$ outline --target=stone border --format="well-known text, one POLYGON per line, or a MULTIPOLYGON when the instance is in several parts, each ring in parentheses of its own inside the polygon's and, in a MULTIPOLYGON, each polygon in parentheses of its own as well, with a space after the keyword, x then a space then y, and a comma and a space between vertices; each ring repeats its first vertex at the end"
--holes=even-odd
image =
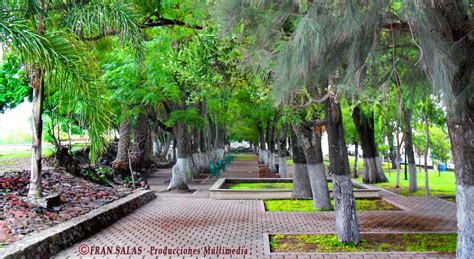
MULTIPOLYGON (((293 178, 220 178, 209 189, 211 199, 236 200, 257 200, 280 199, 290 199, 292 194, 292 190, 284 189, 251 190, 235 190, 222 188, 227 183, 247 183, 270 182, 292 182, 293 178)), ((357 198, 380 198, 379 194, 380 190, 368 185, 355 181, 353 181, 353 185, 359 187, 359 189, 354 189, 354 196, 357 198)), ((330 191, 330 195, 332 195, 332 191, 330 191)), ((327 180, 331 182, 331 179, 327 180)))
POLYGON ((260 190, 240 190, 226 189, 222 188, 226 183, 233 182, 240 182, 244 183, 255 182, 292 182, 292 178, 220 178, 211 186, 209 190, 211 199, 244 200, 254 200, 277 199, 289 199, 291 196, 292 190, 282 189, 260 190))
POLYGON ((120 199, 91 211, 88 213, 59 224, 50 228, 29 234, 21 240, 12 243, 5 248, 0 250, 0 258, 27 258, 32 255, 39 258, 48 258, 79 241, 84 239, 89 236, 96 233, 110 225, 117 220, 123 217, 157 197, 155 193, 149 190, 138 190, 131 194, 120 199))
MULTIPOLYGON (((389 252, 271 252, 270 245, 270 235, 282 234, 285 235, 297 235, 306 234, 310 235, 317 234, 337 234, 334 232, 320 232, 316 233, 315 232, 311 233, 263 233, 263 237, 264 255, 273 256, 282 256, 311 255, 338 255, 345 256, 358 255, 374 255, 372 256, 381 255, 387 256, 396 254, 395 255, 403 257, 409 257, 420 254, 428 256, 442 256, 445 255, 435 251, 417 252, 405 252, 401 251, 399 252, 395 251, 389 252)), ((394 232, 360 232, 360 234, 456 234, 458 231, 442 231, 430 232, 426 231, 422 232, 394 232)), ((449 256, 452 254, 446 254, 449 256)), ((455 253, 452 255, 455 256, 455 253)))

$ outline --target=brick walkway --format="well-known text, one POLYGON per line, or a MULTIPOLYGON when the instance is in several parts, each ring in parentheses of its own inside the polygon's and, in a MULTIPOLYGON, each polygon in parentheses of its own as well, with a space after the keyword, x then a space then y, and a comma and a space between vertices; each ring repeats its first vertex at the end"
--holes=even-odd
MULTIPOLYGON (((135 258, 149 258, 151 247, 161 248, 172 247, 201 248, 218 246, 226 248, 241 248, 249 250, 246 257, 259 258, 270 257, 264 250, 266 233, 323 233, 335 231, 334 212, 264 212, 262 200, 210 200, 205 190, 216 180, 208 179, 201 184, 192 183, 191 187, 198 190, 193 194, 158 193, 158 198, 95 235, 58 254, 59 258, 70 257, 79 257, 79 245, 84 244, 91 246, 126 246, 142 246, 144 252, 135 258)), ((440 232, 456 230, 456 209, 454 204, 435 198, 413 197, 408 198, 398 197, 384 197, 387 201, 396 204, 405 209, 404 211, 387 212, 362 212, 358 214, 362 232, 414 232, 435 231, 440 232)), ((379 253, 333 254, 291 255, 271 255, 272 258, 303 258, 340 257, 353 258, 436 257, 451 256, 432 253, 379 253)), ((256 169, 256 161, 235 161, 228 169, 228 174, 234 177, 255 177, 256 169)), ((166 185, 157 180, 153 188, 159 190, 166 188, 166 185)))

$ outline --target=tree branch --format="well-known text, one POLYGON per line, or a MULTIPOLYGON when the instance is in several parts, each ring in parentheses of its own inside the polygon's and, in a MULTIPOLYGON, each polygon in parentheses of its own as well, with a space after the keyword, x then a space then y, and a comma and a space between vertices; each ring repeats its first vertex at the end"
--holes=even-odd
POLYGON ((139 26, 143 29, 154 27, 167 26, 180 26, 189 28, 194 29, 202 30, 203 28, 202 26, 198 25, 190 25, 182 21, 178 20, 174 20, 163 18, 159 18, 159 20, 157 21, 151 22, 147 22, 139 26))
POLYGON ((307 108, 313 104, 321 104, 323 103, 330 97, 331 93, 332 92, 327 92, 322 98, 318 99, 313 99, 307 100, 309 101, 302 105, 298 105, 295 107, 301 109, 305 109, 307 108))
MULTIPOLYGON (((146 22, 140 25, 139 24, 139 28, 143 29, 155 27, 168 26, 180 26, 199 30, 203 29, 203 27, 199 25, 195 25, 193 26, 179 20, 173 20, 165 18, 159 18, 159 20, 155 21, 146 22)), ((84 37, 80 35, 79 36, 80 39, 84 41, 95 41, 108 36, 112 36, 120 34, 120 31, 114 30, 110 30, 91 37, 84 37)), ((145 19, 148 20, 150 19, 145 19)))
POLYGON ((157 125, 165 131, 171 133, 173 133, 172 128, 171 128, 166 125, 161 121, 158 119, 154 120, 156 121, 157 125))
POLYGON ((322 126, 326 125, 326 120, 324 119, 314 119, 316 120, 308 121, 304 121, 301 123, 305 126, 310 127, 318 126, 322 126))

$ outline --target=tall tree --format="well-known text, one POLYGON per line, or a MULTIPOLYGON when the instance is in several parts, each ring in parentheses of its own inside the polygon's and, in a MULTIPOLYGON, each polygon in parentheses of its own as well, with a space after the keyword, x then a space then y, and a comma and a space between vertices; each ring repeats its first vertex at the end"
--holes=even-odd
POLYGON ((312 193, 311 182, 309 177, 307 163, 305 154, 303 148, 302 148, 294 131, 291 130, 292 151, 293 155, 294 169, 293 185, 292 198, 312 198, 312 193))
POLYGON ((359 135, 363 152, 364 164, 364 182, 369 183, 387 182, 388 180, 382 170, 381 161, 378 154, 377 146, 375 140, 375 135, 374 116, 373 111, 369 111, 367 115, 359 106, 355 106, 353 110, 352 116, 353 116, 355 126, 359 135))
POLYGON ((92 144, 91 151, 92 156, 97 155, 104 147, 104 138, 103 134, 107 130, 108 116, 103 110, 97 108, 103 108, 100 98, 100 90, 94 82, 94 76, 95 64, 86 46, 77 40, 71 35, 63 32, 55 26, 49 16, 49 4, 44 1, 37 1, 26 3, 21 1, 13 3, 3 3, 0 14, 3 30, 0 31, 0 41, 8 46, 8 51, 16 52, 19 56, 22 63, 29 68, 29 84, 33 91, 33 135, 31 176, 29 188, 29 196, 35 198, 42 196, 41 179, 41 156, 43 125, 43 106, 45 95, 45 87, 52 85, 59 85, 64 96, 81 103, 89 103, 82 110, 83 119, 87 117, 92 144), (31 21, 24 20, 27 16, 31 21))
POLYGON ((284 122, 280 129, 278 139, 278 151, 279 159, 278 163, 279 167, 279 173, 282 179, 283 178, 288 178, 288 171, 287 162, 289 155, 287 144, 288 134, 288 124, 284 122))

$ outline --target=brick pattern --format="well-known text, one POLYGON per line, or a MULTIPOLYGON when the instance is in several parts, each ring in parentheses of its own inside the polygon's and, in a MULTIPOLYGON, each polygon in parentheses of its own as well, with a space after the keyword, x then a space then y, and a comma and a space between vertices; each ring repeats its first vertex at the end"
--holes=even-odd
MULTIPOLYGON (((74 258, 80 256, 78 249, 80 244, 100 246, 142 246, 146 250, 150 247, 183 247, 196 248, 208 246, 237 247, 243 247, 249 251, 245 258, 383 258, 389 258, 450 257, 454 256, 434 253, 380 253, 332 254, 269 255, 264 253, 264 233, 323 233, 335 231, 335 217, 333 212, 263 212, 261 206, 261 201, 255 200, 214 200, 200 197, 195 194, 175 194, 159 193, 158 198, 142 207, 131 214, 93 236, 58 254, 58 259, 70 256, 74 258)), ((399 232, 456 231, 455 205, 435 198, 413 198, 385 197, 392 203, 401 205, 411 210, 406 211, 366 212, 359 213, 359 221, 362 232, 399 232)), ((246 166, 254 166, 254 171, 257 165, 255 161, 236 161, 229 167, 228 174, 233 177, 239 176, 244 177, 249 173, 247 169, 234 170, 246 166)), ((217 258, 244 258, 233 256, 220 256, 217 258)), ((132 258, 149 258, 144 252, 141 256, 132 258)), ((206 181, 199 186, 207 187, 210 183, 206 181)), ((205 187, 198 190, 205 194, 205 187)))

